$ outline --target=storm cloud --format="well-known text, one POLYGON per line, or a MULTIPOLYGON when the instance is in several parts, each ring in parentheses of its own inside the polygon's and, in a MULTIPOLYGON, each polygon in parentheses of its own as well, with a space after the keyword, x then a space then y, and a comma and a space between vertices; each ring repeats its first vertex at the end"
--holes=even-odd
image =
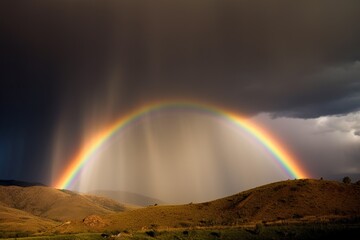
MULTIPOLYGON (((85 137, 84 128, 98 129, 130 110, 149 101, 167 99, 194 99, 219 105, 250 116, 266 113, 273 117, 297 120, 304 119, 312 120, 327 116, 344 116, 360 110, 360 2, 356 0, 342 1, 329 0, 323 1, 259 1, 232 0, 186 1, 175 0, 141 1, 124 0, 120 1, 69 1, 12 1, 0 1, 0 79, 0 109, 1 113, 0 126, 1 158, 6 159, 1 167, 2 176, 8 178, 12 176, 7 169, 22 165, 35 169, 31 174, 24 168, 13 175, 26 179, 41 175, 50 167, 49 159, 54 158, 54 149, 67 149, 63 156, 66 160, 75 152, 79 144, 85 137), (66 139, 62 144, 51 141, 58 138, 66 139)), ((360 128, 354 128, 351 135, 358 138, 360 128)), ((36 181, 49 181, 50 175, 36 181)))
POLYGON ((205 3, 189 1, 63 1, 59 2, 39 1, 29 1, 21 4, 11 1, 2 2, 0 27, 2 32, 1 45, 3 50, 2 63, 3 81, 11 78, 13 72, 26 72, 10 80, 20 82, 20 87, 29 81, 35 81, 35 88, 45 88, 51 80, 56 99, 64 97, 72 102, 90 98, 96 93, 107 87, 108 81, 119 82, 117 89, 128 102, 145 102, 152 99, 178 97, 200 98, 232 106, 245 113, 272 112, 299 117, 309 117, 345 113, 358 109, 359 95, 359 74, 360 36, 359 15, 360 3, 356 1, 339 2, 335 1, 302 1, 297 3, 288 1, 210 1, 205 3))
POLYGON ((360 179, 360 138, 357 134, 360 126, 360 112, 355 112, 344 115, 330 116, 324 116, 316 118, 308 119, 291 118, 285 117, 273 118, 268 114, 259 114, 253 119, 262 124, 273 131, 278 136, 285 141, 285 142, 311 173, 313 177, 318 178, 323 177, 336 180, 340 180, 345 176, 350 176, 355 180, 360 179))

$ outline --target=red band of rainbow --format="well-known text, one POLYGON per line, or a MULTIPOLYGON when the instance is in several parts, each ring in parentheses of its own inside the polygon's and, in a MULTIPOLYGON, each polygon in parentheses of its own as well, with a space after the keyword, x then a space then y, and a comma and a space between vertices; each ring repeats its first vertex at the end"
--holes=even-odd
POLYGON ((309 176, 295 157, 286 150, 286 147, 277 140, 268 132, 248 120, 233 112, 208 104, 200 103, 196 101, 164 101, 147 104, 123 116, 95 136, 89 143, 82 147, 78 154, 73 159, 62 175, 56 182, 54 187, 61 189, 69 188, 75 180, 80 171, 84 168, 86 164, 89 160, 110 138, 121 130, 135 122, 148 113, 174 108, 182 108, 205 112, 222 118, 230 122, 251 135, 271 153, 277 161, 288 174, 291 178, 306 178, 309 176))

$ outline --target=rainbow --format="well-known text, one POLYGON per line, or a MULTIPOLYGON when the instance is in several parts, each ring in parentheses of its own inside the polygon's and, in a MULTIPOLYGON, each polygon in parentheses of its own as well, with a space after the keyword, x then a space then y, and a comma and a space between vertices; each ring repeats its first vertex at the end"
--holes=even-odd
POLYGON ((164 101, 160 102, 154 102, 138 108, 121 117, 112 124, 105 128, 91 139, 87 144, 83 146, 76 156, 71 161, 69 165, 60 177, 55 183, 55 187, 61 189, 69 188, 75 181, 77 176, 89 161, 106 143, 113 136, 121 130, 129 126, 133 123, 138 121, 148 113, 153 113, 175 108, 198 111, 218 117, 220 117, 246 132, 252 136, 271 153, 283 169, 293 178, 306 178, 309 176, 300 165, 299 161, 289 152, 283 144, 278 141, 275 137, 265 130, 251 122, 245 118, 234 112, 208 104, 202 103, 195 101, 164 101))

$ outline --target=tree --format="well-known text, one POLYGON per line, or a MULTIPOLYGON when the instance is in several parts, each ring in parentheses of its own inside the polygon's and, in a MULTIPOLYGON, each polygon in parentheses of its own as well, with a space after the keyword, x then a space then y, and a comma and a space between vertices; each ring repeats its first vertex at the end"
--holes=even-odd
POLYGON ((350 177, 347 176, 343 178, 343 183, 348 184, 352 183, 351 182, 351 181, 350 177))

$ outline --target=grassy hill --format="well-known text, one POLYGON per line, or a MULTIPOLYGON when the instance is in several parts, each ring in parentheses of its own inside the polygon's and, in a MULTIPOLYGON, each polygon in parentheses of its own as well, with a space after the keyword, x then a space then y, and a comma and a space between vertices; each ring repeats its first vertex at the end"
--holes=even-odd
POLYGON ((70 226, 67 226, 66 231, 75 232, 79 229, 85 229, 99 231, 106 229, 110 230, 129 229, 133 230, 159 228, 160 229, 190 227, 225 226, 248 225, 259 223, 273 224, 297 222, 311 222, 328 221, 332 219, 345 218, 352 218, 360 216, 360 185, 354 184, 346 184, 334 181, 318 180, 289 180, 270 184, 246 191, 240 193, 229 197, 209 202, 194 204, 167 206, 154 206, 121 213, 116 213, 100 216, 102 226, 92 226, 92 228, 87 228, 82 222, 76 222, 70 226))
POLYGON ((103 215, 134 209, 110 199, 102 197, 89 195, 83 195, 65 190, 60 190, 48 187, 40 186, 18 187, 20 186, 0 186, 0 230, 16 230, 36 232, 45 230, 68 221, 81 220, 92 214, 103 215))
POLYGON ((59 233, 97 232, 123 230, 136 231, 155 229, 186 229, 215 227, 220 228, 254 226, 259 223, 267 225, 298 223, 323 223, 346 219, 360 219, 360 184, 347 184, 334 181, 307 179, 303 180, 291 180, 272 183, 227 197, 209 202, 180 205, 151 206, 144 208, 133 209, 103 197, 79 194, 69 191, 37 186, 23 188, 14 186, 0 187, 0 230, 6 230, 12 226, 21 227, 27 231, 41 231, 59 233), (33 228, 24 227, 27 223, 33 228), (10 221, 10 225, 5 224, 10 221))
POLYGON ((8 207, 0 203, 0 230, 5 231, 13 232, 17 231, 30 232, 43 232, 56 226, 57 224, 56 222, 49 219, 46 219, 39 217, 33 215, 24 211, 8 207))
POLYGON ((103 208, 107 209, 111 211, 120 212, 128 211, 136 209, 141 208, 141 207, 137 205, 133 205, 125 203, 109 198, 102 196, 93 195, 87 194, 83 194, 80 196, 82 196, 90 201, 95 204, 99 205, 103 208))

